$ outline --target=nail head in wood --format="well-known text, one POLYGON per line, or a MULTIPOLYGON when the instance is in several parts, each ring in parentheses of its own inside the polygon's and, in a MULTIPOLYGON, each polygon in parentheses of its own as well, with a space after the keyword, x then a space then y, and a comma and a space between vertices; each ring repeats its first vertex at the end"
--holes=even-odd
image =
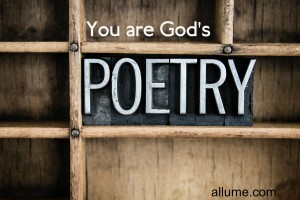
POLYGON ((72 43, 70 46, 70 50, 76 52, 74 51, 78 51, 78 47, 79 48, 77 43, 72 43))
POLYGON ((71 131, 71 135, 74 137, 79 137, 80 133, 80 131, 76 129, 74 129, 71 131))
POLYGON ((232 46, 225 46, 223 49, 223 53, 226 54, 231 54, 233 50, 232 46))

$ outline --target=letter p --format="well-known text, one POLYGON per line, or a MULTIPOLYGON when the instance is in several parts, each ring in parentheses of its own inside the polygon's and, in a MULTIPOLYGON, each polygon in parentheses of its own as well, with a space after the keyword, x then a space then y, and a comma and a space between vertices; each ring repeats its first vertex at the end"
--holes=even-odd
POLYGON ((90 91, 93 89, 100 89, 107 85, 108 81, 109 81, 110 71, 108 64, 104 61, 100 59, 84 59, 84 114, 91 114, 91 98, 90 91), (102 66, 104 71, 104 77, 102 82, 101 83, 93 84, 91 82, 90 73, 92 64, 98 64, 102 66))

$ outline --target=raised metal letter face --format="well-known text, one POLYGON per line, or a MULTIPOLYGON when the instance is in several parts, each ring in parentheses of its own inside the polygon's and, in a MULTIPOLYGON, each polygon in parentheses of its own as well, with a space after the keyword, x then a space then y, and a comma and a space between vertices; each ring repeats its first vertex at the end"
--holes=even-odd
POLYGON ((193 56, 190 57, 177 55, 168 57, 165 55, 150 55, 144 56, 132 55, 123 57, 119 55, 112 56, 99 54, 95 59, 87 58, 83 60, 84 78, 84 105, 83 125, 169 125, 212 126, 247 126, 253 124, 253 81, 254 83, 253 71, 256 60, 247 58, 209 58, 193 56))
POLYGON ((93 89, 100 89, 104 87, 108 83, 110 75, 110 70, 108 64, 104 61, 100 59, 84 59, 84 114, 91 114, 91 103, 90 98, 91 98, 90 94, 90 90, 93 89), (90 76, 91 64, 98 64, 102 66, 104 70, 104 78, 102 82, 97 84, 91 84, 90 81, 90 76))
POLYGON ((112 73, 112 98, 113 104, 115 108, 120 114, 127 115, 133 114, 138 108, 141 100, 141 92, 142 94, 141 87, 142 83, 141 79, 141 75, 139 67, 137 63, 133 60, 129 58, 123 58, 117 62, 114 69, 112 73), (118 95, 118 87, 117 83, 118 81, 118 77, 119 71, 123 63, 130 63, 134 70, 135 78, 135 87, 136 85, 135 92, 135 98, 133 106, 128 110, 123 109, 120 104, 119 102, 118 95))
POLYGON ((187 78, 187 64, 193 64, 197 63, 197 59, 170 59, 170 63, 174 63, 181 64, 180 67, 180 114, 186 114, 186 96, 187 78))
POLYGON ((236 67, 233 60, 231 59, 228 60, 229 63, 230 69, 234 79, 234 81, 238 91, 238 113, 239 115, 243 115, 244 113, 245 95, 245 89, 249 80, 251 74, 253 70, 256 60, 257 59, 253 59, 251 60, 246 72, 245 76, 241 84, 239 76, 237 72, 236 67))
POLYGON ((226 69, 223 63, 217 60, 211 59, 201 59, 200 64, 200 114, 206 114, 206 90, 209 89, 213 89, 214 94, 218 109, 219 110, 219 114, 225 114, 225 111, 220 93, 219 88, 224 82, 226 79, 226 69), (206 78, 207 74, 206 73, 207 64, 212 64, 216 66, 220 69, 220 79, 215 83, 209 84, 206 82, 206 78))
POLYGON ((146 113, 151 114, 169 114, 170 110, 168 109, 153 109, 153 88, 165 88, 165 83, 153 83, 153 64, 158 63, 169 63, 169 59, 146 59, 146 113))

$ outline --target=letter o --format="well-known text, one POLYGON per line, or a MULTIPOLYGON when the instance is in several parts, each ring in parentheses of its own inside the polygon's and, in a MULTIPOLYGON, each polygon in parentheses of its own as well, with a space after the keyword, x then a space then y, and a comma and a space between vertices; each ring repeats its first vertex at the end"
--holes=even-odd
POLYGON ((184 36, 186 33, 186 29, 182 26, 178 26, 175 30, 176 35, 180 37, 184 36), (182 30, 182 33, 179 32, 179 30, 182 30))
POLYGON ((127 58, 123 58, 117 62, 112 73, 112 96, 113 104, 115 108, 120 114, 127 115, 133 114, 138 108, 141 100, 141 75, 140 70, 138 65, 133 59, 127 58), (128 110, 126 110, 122 108, 119 102, 118 95, 118 87, 117 83, 118 81, 118 77, 119 71, 123 63, 130 63, 134 70, 135 78, 135 98, 133 106, 128 110))
POLYGON ((101 26, 98 31, 98 32, 101 37, 105 37, 108 36, 109 32, 109 31, 108 27, 104 26, 101 26), (105 32, 102 32, 103 29, 105 32))

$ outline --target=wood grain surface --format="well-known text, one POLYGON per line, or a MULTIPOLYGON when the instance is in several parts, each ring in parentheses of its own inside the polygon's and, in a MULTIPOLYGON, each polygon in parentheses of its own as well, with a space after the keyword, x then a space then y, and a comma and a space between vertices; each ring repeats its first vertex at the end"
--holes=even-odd
POLYGON ((294 43, 244 43, 232 44, 233 52, 227 55, 223 53, 223 49, 226 45, 211 43, 195 43, 191 42, 187 43, 166 42, 160 43, 162 42, 84 42, 82 45, 82 53, 107 53, 142 54, 166 54, 189 55, 201 55, 205 56, 210 55, 235 56, 249 56, 253 57, 272 56, 290 56, 300 56, 300 44, 294 43))
POLYGON ((38 139, 0 139, 0 198, 3 199, 7 198, 20 199, 28 199, 65 198, 69 198, 69 142, 66 140, 38 139))
MULTIPOLYGON (((277 189, 277 197, 271 197, 267 199, 279 199, 294 200, 299 199, 299 140, 233 139, 210 139, 206 138, 190 139, 130 139, 93 139, 87 141, 87 163, 88 197, 92 199, 185 199, 202 200, 213 199, 211 195, 212 189, 222 187, 230 189, 235 188, 245 188, 250 190, 258 188, 263 189, 277 189)), ((248 199, 258 199, 249 196, 248 199)))
MULTIPOLYGON (((81 51, 81 43, 84 38, 83 33, 84 29, 82 26, 85 20, 84 17, 84 0, 70 0, 69 11, 70 26, 69 27, 69 43, 78 45, 78 50, 73 51, 69 50, 70 88, 70 132, 75 129, 81 132, 82 121, 81 106, 81 100, 82 96, 81 91, 81 60, 82 56, 81 51)), ((70 133, 70 183, 71 181, 70 190, 70 198, 73 200, 80 200, 85 199, 85 150, 84 141, 80 135, 77 137, 73 137, 70 133)))
POLYGON ((67 53, 68 51, 68 43, 66 42, 0 42, 0 52, 3 53, 10 53, 8 52, 17 53, 67 53))
POLYGON ((296 57, 274 58, 267 57, 258 59, 255 67, 254 82, 254 116, 255 120, 260 121, 295 122, 299 123, 300 117, 300 104, 298 99, 300 98, 299 89, 300 91, 300 82, 298 77, 300 77, 300 70, 299 66, 300 62, 300 58, 296 57))
POLYGON ((82 137, 87 138, 197 138, 201 137, 206 138, 266 138, 290 139, 291 138, 296 139, 300 138, 300 124, 264 123, 255 123, 253 127, 215 127, 203 126, 199 127, 193 126, 141 126, 143 127, 135 126, 102 126, 101 128, 96 126, 83 126, 82 137))
POLYGON ((69 98, 68 89, 68 59, 66 55, 62 54, 0 54, 0 73, 0 121, 18 121, 31 120, 54 121, 68 121, 69 98))
POLYGON ((299 12, 300 8, 300 4, 298 0, 278 0, 274 1, 264 0, 251 0, 247 1, 241 0, 235 0, 234 27, 234 42, 256 42, 277 43, 275 42, 300 43, 300 14, 299 12))
POLYGON ((234 9, 234 0, 217 0, 216 9, 216 30, 218 42, 224 44, 232 44, 233 42, 233 29, 234 9))
POLYGON ((15 122, 5 123, 1 122, 0 125, 0 138, 54 138, 52 139, 59 138, 68 138, 69 136, 69 128, 67 123, 65 122, 39 122, 33 121, 35 122, 15 122))
POLYGON ((8 0, 0 0, 0 6, 1 10, 0 21, 1 24, 0 29, 0 41, 67 41, 68 35, 68 0, 55 1, 49 0, 36 0, 30 1, 8 0))

